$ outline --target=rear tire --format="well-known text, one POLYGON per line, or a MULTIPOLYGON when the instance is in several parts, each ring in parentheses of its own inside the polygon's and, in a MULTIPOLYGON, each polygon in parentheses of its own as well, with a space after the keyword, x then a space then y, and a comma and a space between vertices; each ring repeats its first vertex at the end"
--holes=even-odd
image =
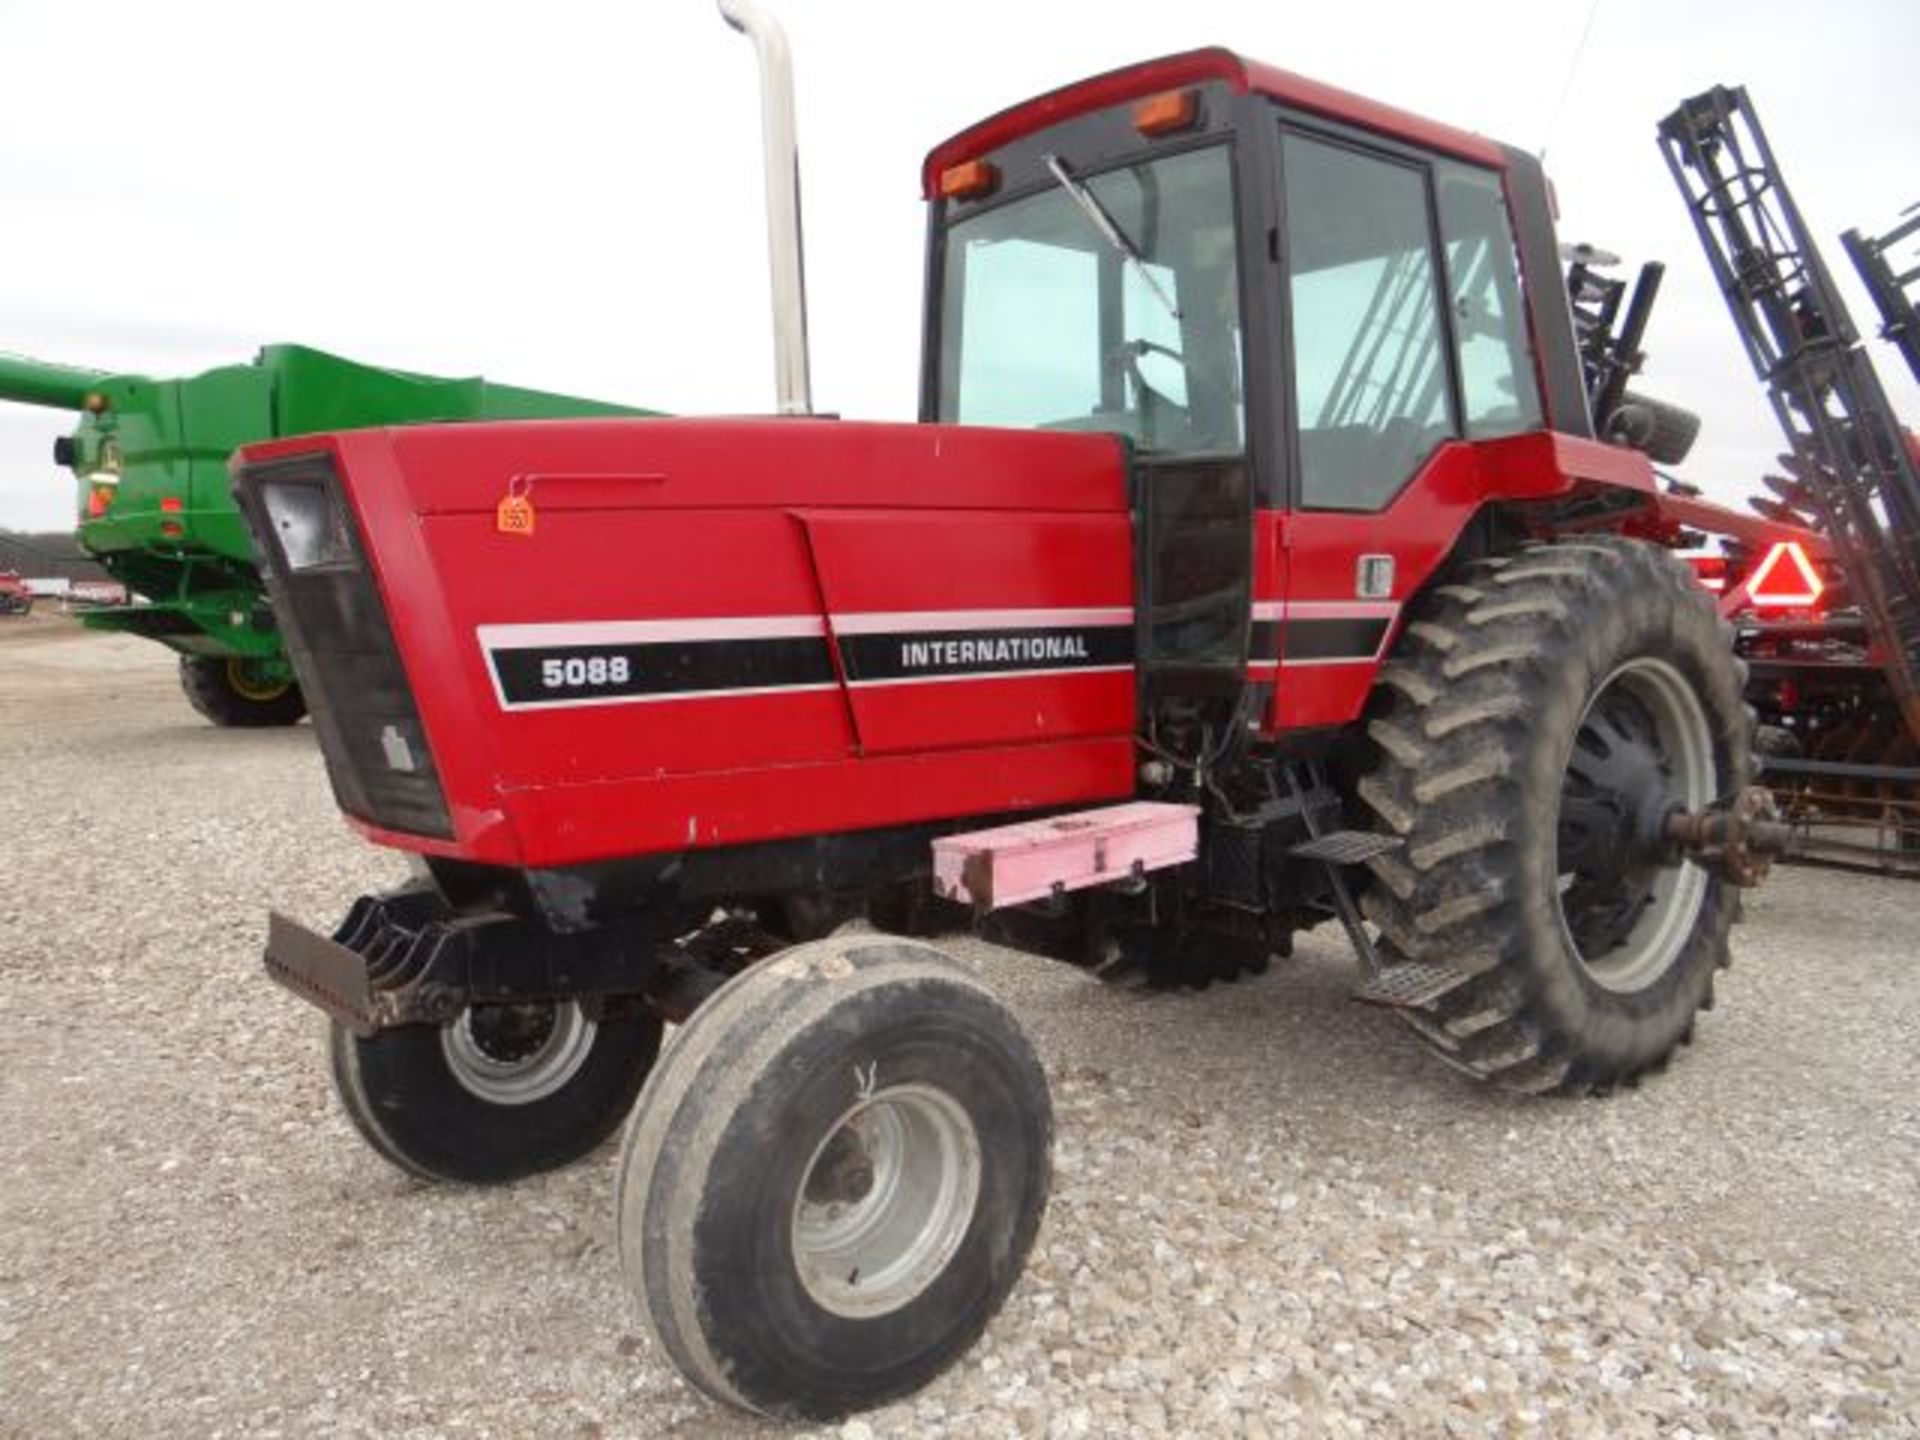
POLYGON ((624 1122, 661 1046, 661 1023, 649 1016, 594 1021, 573 1001, 558 1003, 472 1007, 450 1026, 409 1025, 362 1038, 336 1023, 329 1028, 329 1058, 335 1089, 350 1120, 375 1152, 418 1179, 474 1184, 505 1183, 571 1163, 592 1151, 624 1122))
POLYGON ((1449 1064, 1519 1091, 1603 1091, 1661 1066, 1691 1036, 1696 1012, 1711 1005, 1714 970, 1725 966, 1738 895, 1728 883, 1690 861, 1672 862, 1647 841, 1671 808, 1696 809, 1743 789, 1752 777, 1751 720, 1726 628, 1680 561, 1661 549, 1611 537, 1590 537, 1479 562, 1423 599, 1383 673, 1367 731, 1378 754, 1358 793, 1403 847, 1374 861, 1362 909, 1378 928, 1383 960, 1444 965, 1458 974, 1452 989, 1404 1017, 1449 1064))
POLYGON ((1044 1073, 1013 1016, 969 973, 928 946, 885 936, 840 936, 796 947, 735 976, 676 1033, 629 1123, 615 1207, 624 1272, 657 1347, 695 1387, 722 1403, 782 1418, 825 1420, 909 1394, 934 1378, 973 1344, 1017 1280, 1038 1231, 1050 1183, 1051 1110, 1044 1073))
POLYGON ((304 699, 295 681, 261 671, 262 662, 242 657, 181 656, 180 675, 182 689, 193 708, 211 723, 224 728, 257 728, 294 725, 308 712, 304 699))

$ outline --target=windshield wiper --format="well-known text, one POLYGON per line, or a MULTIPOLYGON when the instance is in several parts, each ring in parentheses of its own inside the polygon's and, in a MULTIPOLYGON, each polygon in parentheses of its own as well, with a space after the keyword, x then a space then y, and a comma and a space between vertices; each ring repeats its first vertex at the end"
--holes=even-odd
POLYGON ((1077 178, 1056 154, 1045 154, 1043 160, 1049 172, 1108 243, 1136 272, 1174 320, 1178 322, 1183 318, 1174 301, 1150 271, 1137 248, 1082 181, 1077 178))

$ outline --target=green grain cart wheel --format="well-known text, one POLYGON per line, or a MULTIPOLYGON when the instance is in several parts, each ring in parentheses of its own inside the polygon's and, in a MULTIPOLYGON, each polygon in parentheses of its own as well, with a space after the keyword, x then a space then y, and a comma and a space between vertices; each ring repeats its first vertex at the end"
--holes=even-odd
POLYGON ((245 657, 181 657, 180 675, 183 692, 195 710, 218 727, 250 728, 295 725, 308 711, 304 699, 286 661, 245 657))

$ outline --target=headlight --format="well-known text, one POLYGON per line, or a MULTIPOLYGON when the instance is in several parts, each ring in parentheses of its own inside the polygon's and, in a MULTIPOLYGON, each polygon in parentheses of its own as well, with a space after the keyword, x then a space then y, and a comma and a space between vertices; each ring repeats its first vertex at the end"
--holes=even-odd
POLYGON ((351 564, 354 555, 343 520, 328 490, 317 484, 274 480, 261 485, 261 502, 291 572, 351 564))

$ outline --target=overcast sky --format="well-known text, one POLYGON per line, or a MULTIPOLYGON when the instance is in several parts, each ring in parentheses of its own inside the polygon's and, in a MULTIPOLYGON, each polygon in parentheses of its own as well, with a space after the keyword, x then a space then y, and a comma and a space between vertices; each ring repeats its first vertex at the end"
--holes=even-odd
MULTIPOLYGON (((490 378, 696 414, 772 407, 754 55, 703 0, 547 0, 543 5, 336 0, 323 4, 0 0, 0 349, 73 363, 170 376, 246 359, 263 343, 293 339, 377 364, 490 378)), ((1835 238, 1849 225, 1882 231, 1920 195, 1920 153, 1910 84, 1920 39, 1916 0, 1600 0, 1576 67, 1589 0, 1371 0, 1367 3, 862 3, 780 0, 796 55, 816 405, 854 417, 907 419, 914 415, 923 235, 917 165, 928 146, 985 114, 1074 78, 1158 54, 1214 43, 1527 148, 1545 148, 1562 207, 1562 236, 1669 263, 1643 387, 1704 412, 1707 428, 1687 472, 1726 499, 1742 496, 1781 445, 1652 137, 1675 102, 1716 82, 1748 84, 1796 194, 1865 327, 1871 314, 1835 238)), ((0 404, 0 526, 55 529, 72 523, 71 483, 49 460, 51 438, 71 427, 59 413, 0 404)), ((1920 400, 1893 351, 1876 344, 1876 359, 1909 418, 1920 418, 1920 400)))

